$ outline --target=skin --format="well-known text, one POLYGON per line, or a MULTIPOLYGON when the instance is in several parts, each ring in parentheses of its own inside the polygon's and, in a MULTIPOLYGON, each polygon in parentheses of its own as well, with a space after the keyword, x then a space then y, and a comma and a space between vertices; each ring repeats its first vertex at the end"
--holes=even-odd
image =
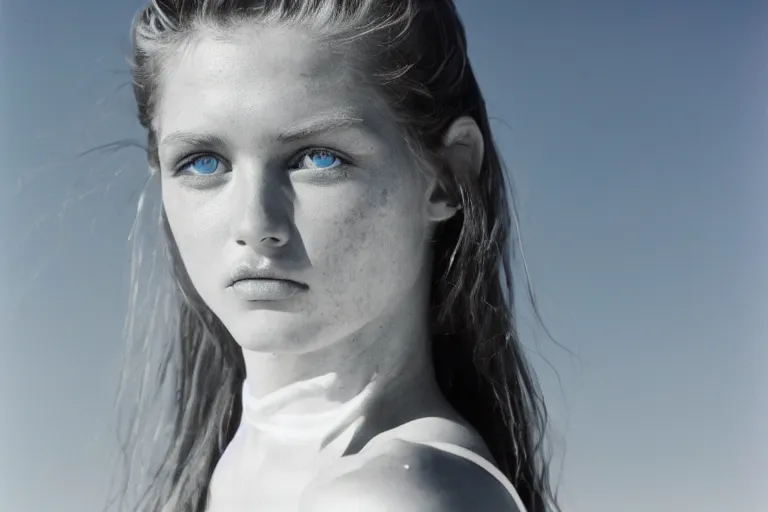
MULTIPOLYGON (((487 454, 477 435, 447 403, 435 383, 430 356, 428 314, 432 254, 428 243, 435 226, 457 212, 430 173, 420 173, 400 131, 375 98, 376 92, 357 82, 343 53, 325 51, 305 29, 242 27, 221 38, 202 29, 192 43, 169 58, 160 86, 154 127, 158 140, 163 205, 184 265, 199 295, 221 320, 243 350, 250 393, 256 399, 293 383, 336 372, 337 386, 294 398, 284 408, 293 413, 319 412, 337 408, 369 386, 371 391, 359 410, 354 432, 337 432, 323 448, 275 447, 265 459, 265 441, 244 422, 215 470, 210 511, 220 506, 230 511, 258 501, 278 479, 289 479, 298 470, 286 460, 313 460, 323 449, 338 458, 357 453, 374 439, 448 440, 487 454), (242 300, 229 288, 231 271, 240 263, 270 264, 281 276, 304 284, 306 289, 286 300, 253 303, 242 300), (312 147, 335 152, 333 156, 304 153, 312 147), (257 444, 261 458, 252 463, 257 444)), ((475 172, 482 157, 482 136, 474 123, 463 118, 447 131, 443 157, 462 172, 475 172)), ((394 465, 365 465, 388 451, 384 442, 381 447, 335 466, 344 479, 326 478, 317 496, 340 496, 326 481, 349 481, 350 475, 368 474, 368 481, 379 479, 394 465)), ((430 484, 416 481, 418 489, 431 489, 430 484)), ((411 450, 403 458, 419 459, 411 450)))

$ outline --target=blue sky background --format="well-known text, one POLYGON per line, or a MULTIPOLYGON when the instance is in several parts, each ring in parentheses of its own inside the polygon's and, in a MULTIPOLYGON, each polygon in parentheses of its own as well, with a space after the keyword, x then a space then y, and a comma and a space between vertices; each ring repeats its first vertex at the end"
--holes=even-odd
MULTIPOLYGON (((556 461, 564 510, 579 512, 768 511, 768 407, 768 349, 768 287, 766 230, 768 55, 768 4, 756 1, 694 0, 627 2, 600 0, 458 0, 470 40, 470 53, 494 121, 496 137, 518 186, 526 254, 548 327, 577 358, 523 329, 552 412, 556 461)), ((129 24, 141 1, 0 1, 0 177, 0 411, 0 511, 98 511, 103 503, 113 459, 115 422, 111 412, 121 351, 121 332, 128 296, 129 250, 127 239, 146 169, 140 150, 74 160, 75 153, 115 140, 144 137, 135 119, 128 81, 129 24)))

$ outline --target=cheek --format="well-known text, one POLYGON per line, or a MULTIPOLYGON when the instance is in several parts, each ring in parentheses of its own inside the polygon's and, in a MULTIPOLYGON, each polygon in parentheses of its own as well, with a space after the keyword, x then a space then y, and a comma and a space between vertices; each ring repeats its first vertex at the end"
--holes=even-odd
POLYGON ((318 278, 322 280, 327 296, 340 305, 345 304, 345 310, 360 312, 369 309, 373 303, 386 300, 412 284, 418 274, 426 243, 424 230, 414 194, 395 187, 381 186, 355 197, 340 198, 330 207, 321 209, 324 213, 297 219, 297 227, 301 233, 318 278))
POLYGON ((168 186, 163 192, 163 204, 171 230, 182 260, 187 271, 198 290, 205 286, 204 281, 207 276, 211 276, 212 262, 216 261, 217 256, 216 252, 226 240, 227 234, 227 222, 228 214, 217 201, 205 201, 195 195, 172 188, 168 186))

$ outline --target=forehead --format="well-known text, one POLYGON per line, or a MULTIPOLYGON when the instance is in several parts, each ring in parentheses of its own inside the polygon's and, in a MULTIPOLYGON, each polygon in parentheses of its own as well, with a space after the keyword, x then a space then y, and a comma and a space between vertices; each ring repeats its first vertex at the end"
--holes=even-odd
POLYGON ((245 117, 265 128, 300 121, 317 113, 336 110, 353 113, 368 123, 382 127, 383 118, 372 97, 375 93, 370 86, 363 84, 352 66, 350 56, 338 51, 333 51, 310 33, 297 27, 274 27, 246 26, 236 29, 225 37, 203 29, 195 39, 168 58, 159 86, 155 128, 159 133, 202 123, 218 122, 230 125, 245 117))

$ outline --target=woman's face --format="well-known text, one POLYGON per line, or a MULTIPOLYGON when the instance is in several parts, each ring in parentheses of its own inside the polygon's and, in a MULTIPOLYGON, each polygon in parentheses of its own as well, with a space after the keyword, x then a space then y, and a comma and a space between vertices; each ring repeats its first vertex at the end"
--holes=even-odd
POLYGON ((430 224, 426 210, 426 181, 419 173, 394 122, 375 108, 372 90, 356 82, 344 56, 325 50, 301 29, 241 28, 225 40, 202 35, 193 45, 170 58, 162 78, 154 126, 158 139, 163 201, 170 227, 187 271, 198 293, 243 348, 259 351, 301 353, 325 346, 383 318, 405 302, 429 270, 428 243, 430 224), (276 276, 302 283, 299 287, 272 281, 244 281, 232 288, 233 273, 241 266, 270 269, 276 276))

